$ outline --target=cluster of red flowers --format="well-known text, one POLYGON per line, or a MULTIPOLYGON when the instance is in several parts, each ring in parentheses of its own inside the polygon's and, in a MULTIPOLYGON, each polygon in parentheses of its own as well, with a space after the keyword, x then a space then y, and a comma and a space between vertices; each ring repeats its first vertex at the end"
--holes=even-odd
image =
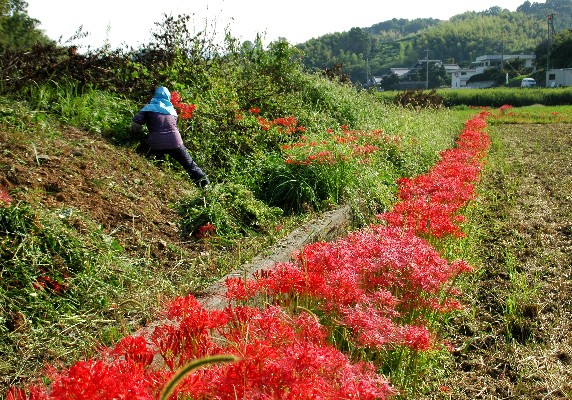
POLYGON ((0 187, 0 206, 5 206, 9 205, 12 201, 12 199, 4 188, 0 187))
POLYGON ((499 109, 499 110, 501 114, 505 114, 507 110, 509 110, 513 108, 513 106, 506 104, 502 106, 499 109))
POLYGON ((186 120, 187 119, 191 119, 195 110, 196 110, 196 105, 192 104, 183 103, 180 96, 178 92, 171 92, 171 102, 179 114, 179 118, 186 120))
POLYGON ((440 162, 433 167, 427 174, 418 176, 414 178, 403 178, 398 181, 399 187, 398 197, 400 201, 394 205, 393 210, 379 216, 392 226, 398 226, 411 229, 417 234, 438 237, 450 235, 460 237, 465 236, 459 226, 464 220, 463 216, 458 214, 459 209, 475 196, 474 185, 479 179, 482 166, 482 160, 490 145, 490 139, 484 130, 487 126, 486 121, 487 112, 483 112, 467 122, 463 131, 457 141, 457 147, 442 152, 440 162))
MULTIPOLYGON (((257 119, 263 131, 268 131, 273 128, 274 128, 279 132, 284 134, 291 135, 297 132, 305 132, 306 130, 304 126, 298 125, 297 119, 293 116, 275 118, 274 120, 268 120, 263 117, 258 116, 257 119)), ((250 108, 250 111, 254 114, 258 114, 259 110, 250 108)))
POLYGON ((396 392, 377 370, 382 357, 372 357, 376 362, 352 362, 351 357, 331 344, 335 343, 362 355, 399 348, 410 349, 412 353, 433 349, 437 343, 427 316, 459 308, 458 291, 452 288, 455 277, 471 269, 464 261, 448 262, 417 233, 430 233, 438 236, 446 233, 459 234, 451 225, 459 208, 474 196, 472 185, 478 180, 481 160, 489 146, 489 139, 483 131, 486 126, 485 113, 468 121, 455 149, 443 152, 441 160, 427 175, 400 181, 400 201, 391 213, 383 214, 387 225, 373 225, 333 242, 320 242, 307 245, 296 254, 292 262, 278 264, 270 271, 262 271, 253 280, 231 278, 227 280, 228 307, 222 310, 205 310, 193 296, 177 298, 166 306, 164 323, 156 327, 150 337, 126 337, 113 348, 103 352, 101 360, 81 361, 65 371, 50 371, 51 387, 36 386, 25 389, 11 388, 6 400, 103 399, 120 398, 130 400, 155 399, 167 383, 181 367, 198 358, 220 354, 233 354, 239 361, 194 371, 184 378, 176 388, 172 398, 261 399, 382 399, 394 396, 396 392), (272 305, 261 308, 247 306, 249 299, 259 304, 261 294, 272 305), (331 339, 345 331, 344 344, 331 339))
POLYGON ((332 136, 327 140, 323 140, 319 142, 310 140, 305 136, 301 136, 297 142, 280 147, 286 155, 285 162, 289 164, 307 165, 314 164, 332 165, 342 162, 354 161, 360 164, 368 163, 370 161, 369 157, 378 152, 381 148, 385 148, 399 143, 399 138, 390 136, 380 130, 364 131, 353 131, 344 125, 341 132, 337 132, 332 129, 326 131, 332 136))
POLYGON ((299 304, 320 314, 336 314, 340 324, 353 332, 354 346, 381 349, 397 345, 405 346, 415 350, 426 350, 432 347, 432 339, 428 329, 419 316, 440 312, 446 312, 460 307, 458 301, 451 296, 444 296, 444 286, 461 273, 471 269, 462 261, 448 263, 424 240, 416 236, 413 232, 396 227, 373 225, 366 229, 352 233, 347 237, 331 243, 319 242, 305 246, 297 256, 295 262, 278 264, 273 270, 253 280, 245 281, 239 278, 227 279, 227 296, 230 300, 243 302, 262 294, 280 302, 283 307, 288 307, 293 299, 299 304))
POLYGON ((203 238, 210 237, 215 233, 216 228, 212 223, 208 222, 198 228, 195 234, 195 237, 199 239, 203 238))
POLYGON ((50 376, 53 382, 50 390, 39 386, 29 388, 29 395, 22 389, 11 389, 6 400, 101 399, 154 400, 176 370, 191 360, 213 354, 234 354, 239 358, 238 362, 196 371, 178 385, 172 398, 245 399, 384 399, 396 393, 386 380, 376 372, 373 364, 364 362, 352 363, 347 356, 327 343, 325 330, 312 315, 305 313, 292 317, 278 307, 269 307, 262 310, 250 307, 229 307, 221 311, 206 311, 192 296, 175 299, 167 308, 166 316, 171 320, 154 329, 150 344, 141 337, 126 337, 105 354, 105 360, 79 362, 64 372, 51 371, 50 376))

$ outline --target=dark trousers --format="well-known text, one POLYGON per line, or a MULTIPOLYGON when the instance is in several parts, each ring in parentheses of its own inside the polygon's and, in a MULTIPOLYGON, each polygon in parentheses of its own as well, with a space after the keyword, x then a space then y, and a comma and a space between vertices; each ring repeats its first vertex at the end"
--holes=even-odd
POLYGON ((180 147, 175 149, 153 150, 151 151, 154 156, 160 159, 164 158, 167 154, 181 164, 182 166, 196 184, 202 187, 209 185, 209 180, 207 176, 195 162, 190 155, 188 151, 184 145, 180 147))

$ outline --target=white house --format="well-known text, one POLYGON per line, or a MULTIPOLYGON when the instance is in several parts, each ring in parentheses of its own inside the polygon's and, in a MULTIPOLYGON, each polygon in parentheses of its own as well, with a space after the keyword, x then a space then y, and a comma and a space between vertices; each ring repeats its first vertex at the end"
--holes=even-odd
POLYGON ((467 82, 470 77, 477 74, 476 69, 461 69, 453 72, 451 78, 451 88, 462 88, 467 87, 467 82))
POLYGON ((572 68, 566 68, 562 69, 548 69, 546 76, 546 87, 559 87, 572 86, 572 68))
POLYGON ((484 73, 486 69, 492 68, 496 68, 500 69, 502 64, 505 62, 517 59, 523 60, 525 63, 525 67, 535 69, 535 65, 534 62, 536 58, 536 55, 518 54, 506 54, 502 55, 487 55, 481 56, 476 58, 476 61, 471 64, 475 67, 477 75, 478 74, 484 73))

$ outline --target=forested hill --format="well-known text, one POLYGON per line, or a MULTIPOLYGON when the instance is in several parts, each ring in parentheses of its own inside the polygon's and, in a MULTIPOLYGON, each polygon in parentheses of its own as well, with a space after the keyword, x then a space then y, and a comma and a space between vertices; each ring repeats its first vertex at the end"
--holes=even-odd
POLYGON ((572 0, 546 0, 545 4, 526 1, 513 12, 496 6, 482 12, 467 12, 454 16, 447 21, 432 19, 393 19, 364 28, 355 27, 346 32, 334 33, 315 38, 296 46, 304 52, 304 65, 310 70, 320 70, 341 63, 353 82, 366 82, 368 76, 381 75, 388 72, 390 67, 410 67, 428 54, 430 59, 437 59, 466 66, 478 56, 488 54, 521 54, 525 53, 532 54, 547 40, 548 24, 547 14, 554 14, 553 20, 555 32, 572 28, 572 0))

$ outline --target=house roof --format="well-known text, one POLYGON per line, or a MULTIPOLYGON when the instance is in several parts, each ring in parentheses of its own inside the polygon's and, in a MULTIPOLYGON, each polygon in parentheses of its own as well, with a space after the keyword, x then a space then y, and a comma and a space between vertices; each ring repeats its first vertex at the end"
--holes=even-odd
POLYGON ((485 55, 477 57, 475 61, 480 62, 487 60, 499 60, 503 59, 506 60, 519 58, 520 59, 531 59, 531 60, 536 58, 536 56, 532 54, 507 54, 499 55, 501 54, 498 54, 494 55, 485 55))
POLYGON ((407 74, 410 70, 410 68, 390 68, 391 72, 395 74, 400 77, 401 77, 407 74))

